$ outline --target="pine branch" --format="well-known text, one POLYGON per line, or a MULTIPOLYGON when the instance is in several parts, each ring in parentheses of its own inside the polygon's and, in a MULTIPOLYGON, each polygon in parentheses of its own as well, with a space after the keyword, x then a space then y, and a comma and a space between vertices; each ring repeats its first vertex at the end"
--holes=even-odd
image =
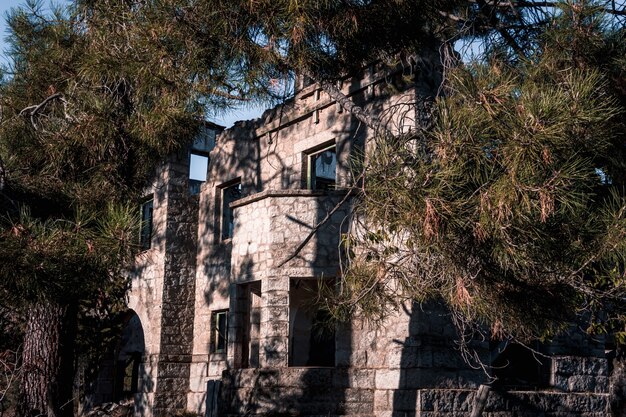
POLYGON ((26 114, 29 116, 34 129, 37 130, 37 127, 35 121, 35 116, 39 113, 44 110, 48 103, 55 100, 59 100, 63 103, 64 111, 64 117, 68 120, 72 120, 71 116, 67 112, 67 102, 64 98, 63 94, 59 93, 55 93, 45 99, 39 104, 26 107, 20 111, 19 115, 21 116, 26 114))
MULTIPOLYGON (((524 0, 510 1, 488 0, 483 1, 479 0, 469 0, 470 3, 478 4, 482 3, 495 8, 513 8, 517 9, 524 8, 557 8, 561 3, 553 1, 530 1, 524 0)), ((605 13, 617 16, 626 16, 626 10, 620 10, 614 7, 608 8, 605 7, 601 10, 605 13)))
POLYGON ((525 56, 525 52, 514 38, 506 30, 501 28, 500 21, 496 15, 494 9, 489 5, 487 0, 477 0, 477 2, 480 7, 480 12, 488 19, 490 23, 494 28, 503 38, 506 42, 517 54, 521 56, 525 56))

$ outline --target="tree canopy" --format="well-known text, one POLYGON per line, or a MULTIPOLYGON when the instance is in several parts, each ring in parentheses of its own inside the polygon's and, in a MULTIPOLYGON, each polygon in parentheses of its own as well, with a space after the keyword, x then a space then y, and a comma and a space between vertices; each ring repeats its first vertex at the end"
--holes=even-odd
MULTIPOLYGON (((624 326, 624 209, 624 107, 626 103, 624 5, 618 2, 575 0, 565 2, 461 0, 430 1, 378 0, 76 0, 66 9, 46 14, 35 1, 9 15, 12 64, 0 83, 0 295, 4 303, 32 310, 47 305, 59 314, 78 306, 91 311, 120 300, 126 285, 121 271, 136 247, 136 199, 162 157, 189 143, 203 119, 241 102, 277 102, 287 97, 295 74, 310 76, 330 91, 335 80, 356 74, 370 62, 415 64, 427 55, 436 72, 424 75, 443 83, 424 93, 418 110, 427 114, 412 135, 382 133, 368 146, 375 155, 365 167, 365 186, 359 189, 357 215, 365 213, 363 227, 346 239, 348 258, 343 290, 332 309, 340 317, 357 312, 379 317, 403 300, 443 299, 455 314, 459 326, 481 331, 487 326, 495 336, 525 338, 550 336, 576 317, 586 316, 590 331, 624 326), (467 64, 452 49, 458 40, 467 40, 485 51, 481 59, 467 64)), ((377 129, 371 117, 362 120, 377 129)))
POLYGON ((6 69, 0 88, 0 310, 12 312, 4 317, 21 317, 24 339, 20 414, 43 413, 56 416, 71 394, 54 391, 56 381, 64 381, 63 390, 71 389, 74 346, 77 328, 90 328, 85 323, 96 324, 89 330, 93 335, 106 319, 122 309, 129 279, 124 271, 138 249, 138 199, 157 166, 166 155, 190 142, 203 120, 186 93, 181 95, 163 80, 122 71, 108 71, 92 60, 99 53, 92 49, 90 33, 74 12, 57 9, 46 15, 40 3, 31 2, 28 7, 13 10, 8 19, 11 32, 9 38, 11 66, 6 69), (48 383, 36 386, 41 377, 48 383))
POLYGON ((426 147, 415 147, 421 136, 380 137, 366 171, 366 184, 359 209, 366 225, 348 241, 352 253, 338 315, 358 310, 378 318, 403 300, 437 298, 447 302, 463 334, 484 333, 488 336, 522 340, 550 337, 582 318, 589 332, 624 331, 626 205, 624 177, 624 148, 626 91, 624 87, 626 34, 603 9, 580 3, 562 4, 561 8, 531 40, 521 56, 499 46, 491 50, 484 59, 450 68, 445 83, 445 94, 437 99, 435 124, 426 134, 426 147))

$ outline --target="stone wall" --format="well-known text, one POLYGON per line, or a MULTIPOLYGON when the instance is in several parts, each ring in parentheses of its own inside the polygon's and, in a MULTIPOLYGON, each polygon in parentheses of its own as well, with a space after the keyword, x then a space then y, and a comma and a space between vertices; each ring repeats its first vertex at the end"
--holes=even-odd
MULTIPOLYGON (((304 194, 302 206, 293 208, 304 210, 300 215, 311 217, 304 205, 314 203, 319 197, 302 190, 303 176, 303 152, 324 143, 336 142, 338 151, 337 181, 340 186, 350 184, 350 160, 355 146, 361 145, 368 130, 363 126, 356 132, 358 123, 312 86, 282 107, 266 112, 262 118, 255 121, 241 122, 218 136, 216 147, 211 153, 207 182, 203 185, 199 200, 198 250, 197 255, 194 334, 188 405, 189 410, 201 412, 205 409, 207 382, 220 378, 222 371, 229 367, 225 353, 211 352, 211 318, 213 312, 228 309, 235 293, 234 285, 254 279, 242 275, 244 265, 257 265, 256 270, 266 277, 266 285, 273 285, 275 294, 289 282, 269 278, 267 271, 261 272, 260 264, 277 260, 238 237, 252 224, 257 224, 254 213, 246 213, 244 208, 235 208, 237 227, 243 228, 234 235, 240 241, 238 249, 233 250, 234 241, 220 239, 220 187, 240 178, 243 196, 253 196, 258 193, 291 190, 304 194), (231 259, 236 257, 236 271, 231 271, 231 259)), ((286 236, 277 232, 271 245, 280 246, 281 257, 289 247, 295 247, 305 235, 292 227, 294 234, 287 234, 290 246, 280 242, 286 236)), ((362 91, 371 81, 351 80, 342 86, 346 93, 362 91)), ((259 245, 266 245, 260 229, 251 231, 259 245)), ((281 211, 280 203, 274 203, 273 212, 281 211)), ((336 274, 336 264, 325 270, 336 274)), ((237 317, 231 317, 231 323, 235 323, 237 317)), ((307 277, 315 276, 309 271, 307 277)), ((268 197, 268 202, 275 197, 268 197)))
MULTIPOLYGON (((465 416, 469 417, 479 385, 490 382, 486 373, 461 355, 455 343, 458 336, 447 311, 436 303, 403 306, 377 328, 357 319, 336 328, 334 367, 289 367, 290 329, 295 325, 289 294, 298 281, 340 276, 340 242, 349 225, 351 202, 344 191, 356 178, 354 157, 373 133, 336 105, 324 92, 313 85, 302 90, 296 97, 252 122, 242 122, 221 134, 210 156, 209 171, 197 201, 186 193, 187 168, 182 157, 169 161, 155 186, 155 235, 152 248, 139 257, 129 304, 141 318, 146 335, 142 393, 137 396, 138 414, 159 416, 186 410, 200 414, 215 409, 206 391, 213 381, 222 380, 220 411, 223 415, 256 415, 465 416), (306 164, 311 153, 334 144, 337 153, 336 191, 306 190, 306 164), (242 198, 229 205, 235 217, 233 237, 223 234, 224 189, 240 182, 242 198), (226 352, 216 352, 212 337, 215 314, 228 309, 228 342, 226 352)), ((606 407, 607 374, 602 341, 590 340, 574 330, 541 352, 552 356, 549 387, 526 391, 500 388, 492 390, 483 416, 491 417, 538 415, 599 417, 606 407)), ((420 121, 419 107, 409 105, 437 86, 412 87, 392 96, 381 78, 370 70, 362 78, 347 80, 339 87, 357 103, 377 115, 395 132, 408 131, 420 121)), ((471 344, 482 363, 489 365, 494 351, 487 340, 476 340, 471 344)))
MULTIPOLYGON (((143 333, 145 349, 139 368, 138 392, 135 396, 135 414, 144 417, 168 415, 177 410, 186 411, 192 346, 194 313, 197 218, 198 208, 197 199, 188 193, 188 153, 182 152, 166 160, 152 185, 146 189, 145 198, 153 198, 152 232, 150 248, 140 253, 131 272, 131 287, 128 297, 128 309, 136 313, 143 333)), ((94 404, 113 400, 112 391, 115 370, 108 372, 104 368, 95 390, 94 404)), ((117 358, 113 357, 110 369, 114 367, 117 358)), ((113 355, 117 354, 114 348, 113 355)))
POLYGON ((189 385, 192 358, 196 265, 197 216, 198 212, 197 198, 190 195, 188 186, 189 168, 188 160, 181 157, 182 161, 172 160, 168 166, 169 176, 167 191, 165 234, 165 251, 160 350, 157 384, 153 414, 158 417, 183 412, 187 409, 187 392, 189 385))

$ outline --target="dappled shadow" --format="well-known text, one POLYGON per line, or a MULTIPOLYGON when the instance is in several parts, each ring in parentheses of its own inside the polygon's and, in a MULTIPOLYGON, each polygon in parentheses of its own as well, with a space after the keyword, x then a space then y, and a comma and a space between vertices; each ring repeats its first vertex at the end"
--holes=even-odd
MULTIPOLYGON (((136 410, 143 410, 147 407, 143 393, 152 392, 154 387, 152 380, 146 371, 146 365, 150 358, 145 353, 145 344, 144 331, 141 320, 134 310, 129 310, 120 316, 120 332, 97 367, 97 373, 90 375, 83 375, 85 385, 81 414, 87 413, 94 407, 106 403, 119 403, 127 400, 134 399, 136 410)), ((83 374, 87 369, 81 369, 83 374)))
MULTIPOLYGON (((339 269, 339 245, 341 233, 346 231, 348 204, 326 224, 314 230, 344 196, 343 192, 332 191, 328 192, 299 191, 306 183, 306 151, 332 139, 336 145, 338 158, 336 178, 341 187, 348 185, 352 162, 350 158, 356 144, 362 144, 365 132, 352 117, 337 116, 332 106, 316 125, 314 114, 308 114, 305 118, 259 137, 259 158, 256 162, 262 169, 255 172, 262 180, 248 178, 247 182, 257 184, 257 196, 247 193, 244 177, 252 172, 244 155, 243 167, 224 164, 230 176, 241 176, 244 193, 242 201, 234 204, 236 219, 235 235, 229 248, 232 252, 230 281, 235 288, 262 278, 263 310, 262 314, 261 369, 236 357, 251 354, 241 347, 241 318, 235 310, 231 312, 231 357, 222 378, 220 413, 243 415, 341 415, 358 410, 370 412, 373 402, 371 387, 366 387, 371 397, 366 399, 365 387, 356 387, 350 377, 351 337, 352 331, 348 325, 333 334, 331 359, 327 353, 316 358, 320 351, 311 352, 312 336, 302 337, 299 343, 310 344, 304 357, 295 361, 299 366, 289 366, 295 347, 290 333, 299 325, 303 332, 314 333, 313 324, 319 313, 311 312, 313 320, 296 320, 297 311, 291 302, 295 283, 337 276, 339 269), (281 264, 313 230, 314 236, 295 257, 285 264, 281 264), (338 120, 348 122, 344 126, 338 120)), ((238 293, 231 290, 231 311, 240 307, 232 299, 238 293)), ((213 230, 218 229, 217 212, 213 212, 213 230)), ((216 295, 205 297, 207 303, 214 302, 216 295)), ((225 158, 238 157, 233 153, 225 158)))
MULTIPOLYGON (((334 333, 334 360, 322 349, 316 350, 310 334, 315 321, 325 321, 319 310, 299 317, 291 300, 296 282, 338 277, 341 235, 349 230, 350 199, 338 211, 336 207, 360 172, 353 156, 363 150, 371 131, 313 87, 280 108, 266 112, 261 120, 240 123, 222 134, 210 154, 207 181, 203 184, 197 201, 181 195, 172 200, 172 191, 187 186, 181 175, 170 176, 155 188, 155 226, 163 232, 152 240, 154 248, 144 253, 145 262, 139 262, 135 273, 146 280, 135 280, 140 290, 132 293, 133 303, 146 309, 139 314, 162 328, 156 340, 146 340, 146 350, 160 353, 158 364, 146 358, 145 373, 152 386, 146 388, 153 392, 156 378, 159 391, 152 402, 150 395, 144 395, 137 411, 156 414, 213 404, 209 388, 216 389, 217 383, 206 384, 207 379, 219 380, 223 369, 222 406, 225 413, 258 415, 325 414, 373 414, 374 400, 372 364, 365 351, 355 358, 352 324, 343 326, 334 333), (335 190, 304 190, 310 179, 313 156, 332 145, 336 156, 335 190), (216 348, 216 316, 228 310, 228 352, 216 348), (223 192, 236 184, 241 184, 241 198, 229 205, 223 192), (232 237, 225 229, 231 209, 235 213, 232 237), (297 255, 287 259, 310 233, 314 235, 297 255), (303 356, 294 361, 295 343, 309 344, 299 351, 303 356), (153 311, 148 307, 163 300, 163 311, 153 311), (159 204, 167 199, 167 213, 158 214, 159 204), (309 334, 295 341, 292 334, 298 331, 309 334), (162 273, 153 265, 164 264, 162 273), (327 367, 290 365, 335 365, 327 367), (320 225, 329 216, 328 224, 320 225)), ((416 120, 407 104, 410 94, 390 102, 391 92, 378 84, 364 85, 361 77, 345 81, 344 86, 356 103, 381 116, 387 125, 403 119, 396 131, 411 127, 416 120)), ((409 378, 400 385, 410 387, 409 378)))
MULTIPOLYGON (((402 340, 396 340, 401 349, 398 388, 393 391, 393 415, 410 417, 421 415, 420 404, 421 404, 420 391, 426 389, 447 390, 474 390, 481 384, 487 382, 487 377, 480 368, 465 361, 458 349, 458 336, 449 313, 442 303, 434 301, 422 304, 416 303, 404 306, 403 312, 408 318, 408 325, 406 329, 406 337, 402 340)), ((468 411, 467 394, 459 393, 447 399, 449 411, 468 411)), ((488 363, 489 357, 488 344, 480 340, 474 340, 468 347, 480 355, 480 359, 488 363)))

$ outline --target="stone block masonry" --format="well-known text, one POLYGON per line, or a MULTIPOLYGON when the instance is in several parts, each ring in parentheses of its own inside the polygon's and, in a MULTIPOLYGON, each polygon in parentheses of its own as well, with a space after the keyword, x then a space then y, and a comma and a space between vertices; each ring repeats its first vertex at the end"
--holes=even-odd
POLYGON ((187 183, 189 168, 187 164, 180 163, 174 159, 166 166, 170 182, 163 202, 167 211, 165 222, 164 245, 165 249, 161 329, 160 352, 157 374, 157 382, 152 413, 155 417, 167 416, 187 410, 187 393, 189 386, 192 355, 195 292, 195 278, 198 206, 196 197, 190 196, 187 183))
MULTIPOLYGON (((188 411, 201 415, 210 410, 212 416, 323 416, 470 417, 479 385, 493 383, 482 369, 467 363, 456 348, 457 335, 448 311, 436 302, 419 305, 403 304, 376 328, 357 318, 329 329, 322 326, 327 317, 313 296, 321 281, 331 284, 341 275, 342 246, 352 225, 352 199, 344 199, 354 177, 355 159, 373 133, 340 108, 315 85, 301 89, 284 107, 266 112, 259 120, 240 123, 218 135, 215 148, 210 152, 207 178, 197 197, 188 194, 188 162, 182 154, 169 159, 154 190, 157 230, 152 247, 133 281, 130 303, 141 319, 146 334, 145 371, 142 392, 136 393, 137 415, 159 417, 188 411), (315 190, 313 178, 326 186, 315 190), (217 349, 216 340, 226 342, 217 349)), ((529 361, 531 372, 511 372, 506 382, 494 382, 482 417, 540 416, 547 417, 597 417, 606 415, 608 375, 603 342, 574 332, 560 337, 539 350, 551 359, 541 364, 529 361)), ((344 81, 340 89, 368 111, 386 117, 408 113, 400 107, 422 100, 423 88, 408 87, 401 93, 391 93, 373 67, 362 77, 344 81)), ((474 340, 471 345, 489 373, 491 364, 526 359, 511 355, 488 340, 474 340)), ((390 124, 403 131, 413 128, 404 121, 390 124)))

